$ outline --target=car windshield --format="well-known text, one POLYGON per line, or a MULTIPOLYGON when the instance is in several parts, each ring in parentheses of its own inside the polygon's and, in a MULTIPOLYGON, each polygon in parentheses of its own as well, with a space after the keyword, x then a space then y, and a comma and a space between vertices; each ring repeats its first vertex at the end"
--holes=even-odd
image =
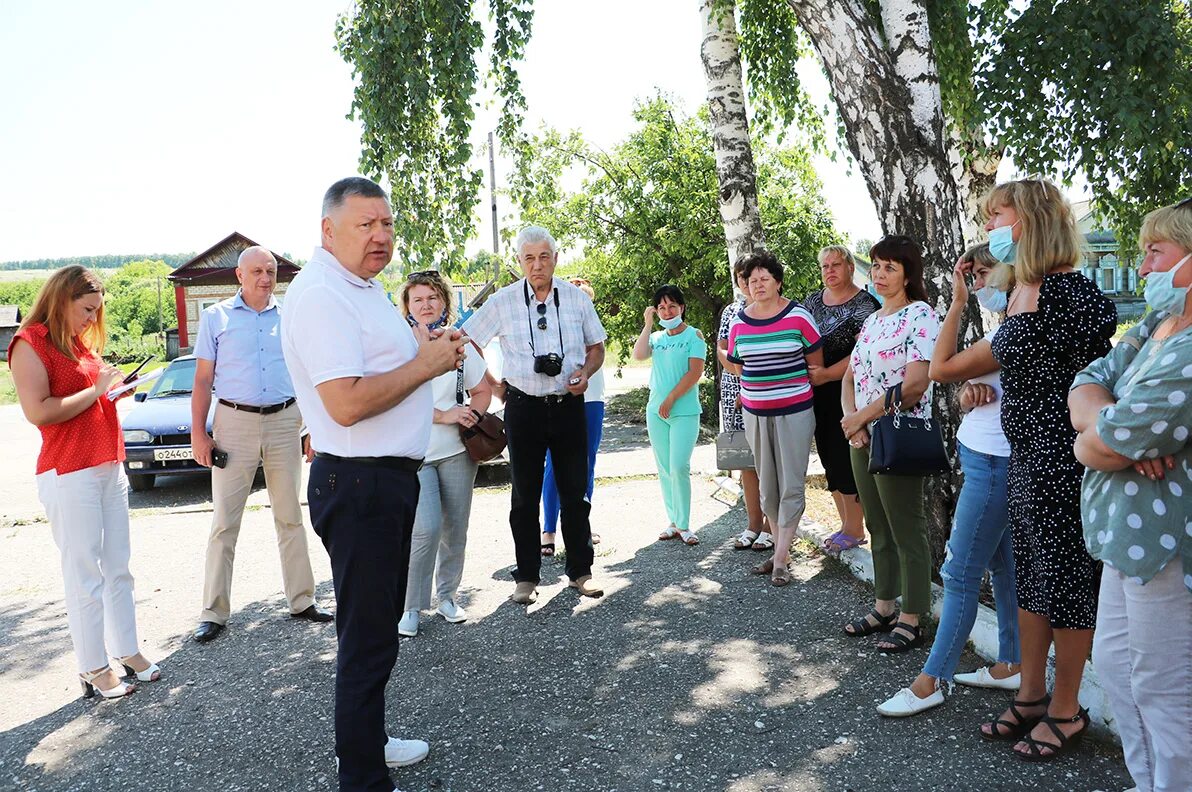
POLYGON ((161 376, 157 379, 153 388, 150 393, 149 398, 161 397, 183 393, 189 393, 193 390, 193 386, 196 370, 196 360, 175 361, 169 365, 161 376))

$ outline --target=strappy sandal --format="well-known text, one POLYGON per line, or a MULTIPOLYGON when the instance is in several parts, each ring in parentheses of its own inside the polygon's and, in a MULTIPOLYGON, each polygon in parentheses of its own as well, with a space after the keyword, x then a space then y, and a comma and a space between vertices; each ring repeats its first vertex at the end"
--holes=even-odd
POLYGON ((889 632, 897 620, 898 612, 893 612, 883 617, 876 609, 872 609, 869 614, 846 625, 844 629, 845 634, 851 637, 862 637, 878 632, 889 632))
POLYGON ((772 585, 776 587, 783 587, 789 584, 792 579, 788 568, 784 566, 774 566, 771 578, 772 585))
POLYGON ((555 552, 555 545, 552 541, 551 543, 541 543, 541 557, 552 557, 555 552))
POLYGON ((859 538, 851 536, 841 531, 837 531, 829 536, 823 543, 823 549, 830 556, 837 558, 845 551, 867 543, 866 538, 859 538))
POLYGON ((1050 694, 1034 701, 1012 700, 1009 706, 1009 711, 1015 720, 1010 721, 1003 718, 999 718, 987 723, 991 728, 988 732, 983 728, 978 729, 982 739, 989 741, 1017 741, 1030 732, 1046 713, 1046 707, 1050 702, 1050 694), (1044 712, 1036 717, 1028 717, 1022 713, 1019 707, 1044 707, 1044 712))
POLYGON ((774 568, 773 558, 770 558, 751 568, 750 573, 756 575, 771 575, 774 568))
POLYGON ((680 532, 679 537, 685 545, 692 546, 698 545, 700 540, 693 530, 688 529, 680 532))
POLYGON ((751 548, 753 544, 757 539, 759 535, 758 533, 747 529, 743 531, 734 541, 733 546, 733 550, 743 550, 751 548))
POLYGON ((904 652, 922 645, 923 641, 922 632, 919 625, 913 625, 899 620, 894 626, 888 636, 882 639, 877 646, 878 651, 888 654, 894 654, 904 652), (882 646, 881 643, 888 643, 890 646, 882 646))
POLYGON ((658 541, 666 541, 680 537, 681 532, 675 525, 670 525, 658 535, 658 541))
POLYGON ((750 548, 755 551, 763 551, 772 550, 774 546, 774 543, 772 534, 768 532, 761 532, 750 548))
POLYGON ((1014 751, 1018 758, 1026 762, 1038 763, 1051 761, 1072 750, 1078 745, 1090 726, 1090 720, 1087 710, 1082 707, 1074 717, 1063 719, 1057 719, 1045 714, 1038 722, 1047 726, 1059 741, 1058 745, 1031 737, 1027 734, 1021 741, 1028 747, 1026 751, 1014 751), (1070 735, 1066 735, 1057 724, 1079 722, 1083 724, 1079 730, 1070 735))

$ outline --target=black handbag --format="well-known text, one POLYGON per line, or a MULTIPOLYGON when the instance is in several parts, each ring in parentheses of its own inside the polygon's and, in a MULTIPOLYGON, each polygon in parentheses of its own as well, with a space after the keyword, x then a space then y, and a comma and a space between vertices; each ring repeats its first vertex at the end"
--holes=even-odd
POLYGON ((873 474, 906 475, 930 475, 948 472, 951 468, 944 446, 939 426, 929 418, 919 419, 903 413, 901 409, 901 383, 886 391, 885 400, 886 414, 870 425, 870 455, 868 471, 873 474))

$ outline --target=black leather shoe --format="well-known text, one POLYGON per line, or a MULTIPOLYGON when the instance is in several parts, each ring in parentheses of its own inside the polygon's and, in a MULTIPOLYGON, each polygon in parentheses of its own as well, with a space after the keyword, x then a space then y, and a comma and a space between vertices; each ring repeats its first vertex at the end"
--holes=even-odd
POLYGON ((332 621, 334 617, 331 612, 316 605, 312 605, 300 612, 290 614, 292 618, 304 619, 318 623, 323 623, 332 621))
POLYGON ((194 633, 194 638, 196 642, 204 643, 212 640, 220 634, 225 626, 218 623, 208 621, 204 621, 199 624, 194 633))

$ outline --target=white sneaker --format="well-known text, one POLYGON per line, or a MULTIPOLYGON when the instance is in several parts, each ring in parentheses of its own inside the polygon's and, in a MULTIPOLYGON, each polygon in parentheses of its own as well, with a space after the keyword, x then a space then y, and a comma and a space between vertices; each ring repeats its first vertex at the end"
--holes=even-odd
POLYGON ((877 707, 878 714, 889 717, 904 717, 911 716, 943 704, 945 700, 942 691, 937 688, 933 693, 926 698, 921 699, 909 688, 904 688, 892 697, 877 707))
POLYGON ((982 667, 973 672, 955 674, 954 681, 958 684, 971 687, 1007 690, 1019 690, 1021 682, 1021 674, 1017 673, 1003 679, 994 678, 990 673, 988 667, 982 667))
POLYGON ((429 752, 429 746, 427 742, 420 740, 405 740, 389 737, 384 751, 386 764, 390 767, 403 767, 415 764, 426 758, 429 752))
POLYGON ((418 610, 408 610, 403 615, 399 622, 398 629, 399 635, 407 637, 415 637, 418 633, 420 614, 418 610))
POLYGON ((445 599, 440 602, 437 609, 437 613, 443 617, 448 623, 460 623, 466 621, 468 616, 465 610, 457 605, 453 599, 445 599))

